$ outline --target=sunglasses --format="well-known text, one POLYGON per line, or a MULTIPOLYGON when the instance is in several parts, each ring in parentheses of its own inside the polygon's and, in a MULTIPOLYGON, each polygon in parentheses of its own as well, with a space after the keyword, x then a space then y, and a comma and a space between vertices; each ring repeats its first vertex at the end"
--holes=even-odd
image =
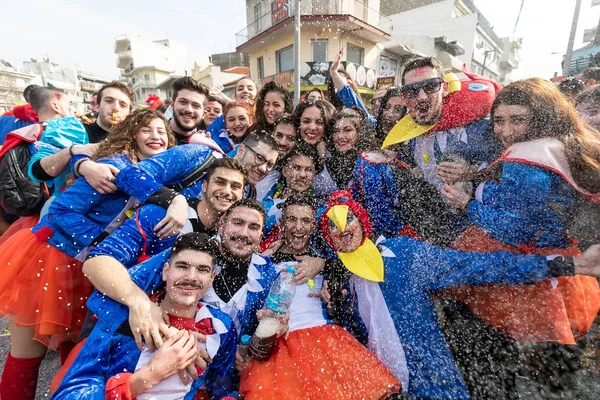
POLYGON ((436 77, 420 82, 405 85, 401 88, 401 92, 404 98, 412 98, 417 97, 419 93, 422 88, 426 94, 432 94, 438 92, 445 81, 442 77, 436 77))

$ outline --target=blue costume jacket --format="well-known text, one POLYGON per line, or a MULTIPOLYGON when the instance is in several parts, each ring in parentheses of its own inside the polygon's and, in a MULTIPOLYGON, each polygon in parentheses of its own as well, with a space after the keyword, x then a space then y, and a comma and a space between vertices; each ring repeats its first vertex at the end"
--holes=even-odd
POLYGON ((221 115, 211 123, 211 125, 207 128, 206 132, 210 134, 210 138, 218 144, 222 151, 226 154, 230 152, 234 149, 234 143, 229 138, 227 130, 225 126, 224 115, 221 115))
MULTIPOLYGON (((45 227, 52 229, 52 236, 47 240, 50 244, 74 258, 86 249, 92 242, 121 224, 126 219, 125 212, 130 196, 122 191, 102 195, 96 191, 83 178, 77 180, 57 199, 50 204, 49 212, 41 218, 40 222, 32 229, 34 233, 45 227)), ((121 169, 131 165, 130 159, 122 155, 116 155, 98 162, 109 164, 121 169)), ((82 254, 79 258, 83 260, 86 254, 82 254)))
MULTIPOLYGON (((117 176, 116 185, 126 192, 145 203, 148 198, 159 190, 163 188, 162 183, 166 186, 176 184, 200 167, 213 152, 207 146, 190 144, 177 146, 122 170, 117 176)), ((201 187, 203 180, 179 192, 189 198, 197 198, 202 191, 201 187)))
POLYGON ((551 247, 560 248, 568 246, 567 233, 568 218, 573 215, 576 199, 579 194, 559 175, 545 168, 517 162, 503 162, 502 167, 502 175, 499 182, 486 181, 477 192, 477 199, 470 202, 467 209, 470 221, 487 232, 492 238, 514 246, 535 242, 535 247, 551 247))
POLYGON ((337 92, 338 97, 345 107, 350 108, 355 106, 361 108, 365 113, 371 126, 375 125, 377 121, 375 117, 371 115, 359 99, 358 97, 350 87, 349 85, 345 85, 342 89, 337 92))
MULTIPOLYGON (((96 292, 88 301, 88 306, 100 318, 98 322, 54 395, 52 399, 104 399, 105 385, 109 378, 121 372, 134 372, 141 352, 137 347, 133 338, 116 331, 128 319, 128 308, 96 292)), ((205 384, 212 399, 216 399, 233 394, 233 380, 235 356, 238 338, 237 333, 230 318, 222 312, 210 307, 213 318, 221 321, 227 329, 225 333, 219 333, 219 347, 212 364, 209 364, 204 374, 197 380, 193 382, 192 387, 185 399, 192 399, 199 388, 205 384)), ((150 291, 149 285, 142 285, 149 282, 158 288, 160 281, 152 278, 156 278, 156 264, 149 262, 141 264, 130 271, 132 279, 146 291, 150 291)), ((162 271, 162 262, 159 267, 162 271)))
MULTIPOLYGON (((497 252, 488 254, 476 253, 466 253, 453 250, 444 250, 432 245, 405 237, 395 237, 382 243, 385 247, 380 248, 384 262, 385 280, 379 284, 396 330, 399 335, 405 354, 411 383, 407 389, 410 394, 419 398, 432 399, 436 398, 455 399, 466 399, 470 398, 461 375, 456 366, 453 356, 444 339, 434 309, 434 302, 429 291, 457 286, 495 284, 531 284, 548 277, 547 261, 545 257, 517 255, 506 252, 497 252)), ((385 348, 385 342, 383 352, 394 350, 385 348)))
POLYGON ((396 237, 405 225, 404 220, 394 211, 399 207, 396 203, 398 196, 398 189, 393 173, 387 163, 380 163, 370 162, 361 156, 358 159, 354 171, 354 176, 355 184, 353 190, 353 197, 363 205, 369 214, 375 236, 396 237))
POLYGON ((33 123, 28 121, 23 121, 19 119, 14 116, 0 116, 0 146, 2 146, 5 140, 7 134, 18 129, 31 125, 33 123))

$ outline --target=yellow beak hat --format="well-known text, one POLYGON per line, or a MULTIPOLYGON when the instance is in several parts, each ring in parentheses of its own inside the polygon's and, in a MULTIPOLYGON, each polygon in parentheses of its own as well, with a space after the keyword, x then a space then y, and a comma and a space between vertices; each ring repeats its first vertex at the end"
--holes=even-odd
POLYGON ((320 228, 324 238, 330 247, 335 251, 346 268, 354 274, 360 277, 371 281, 380 282, 384 281, 384 266, 382 257, 380 252, 376 246, 370 239, 372 235, 372 228, 369 216, 365 209, 356 201, 352 199, 351 195, 348 191, 342 190, 332 194, 328 202, 328 207, 321 217, 320 222, 320 228), (360 221, 362 225, 363 235, 362 241, 358 249, 351 252, 342 252, 337 246, 332 237, 329 222, 331 221, 339 231, 343 232, 347 230, 348 215, 351 211, 360 221))

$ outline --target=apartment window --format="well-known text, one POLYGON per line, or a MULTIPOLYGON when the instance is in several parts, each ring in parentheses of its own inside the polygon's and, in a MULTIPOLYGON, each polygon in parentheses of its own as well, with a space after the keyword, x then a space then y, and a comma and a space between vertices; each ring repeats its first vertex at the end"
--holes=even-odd
POLYGON ((293 49, 293 45, 287 47, 280 50, 276 51, 276 72, 278 73, 294 69, 293 62, 294 64, 293 49))
POLYGON ((312 55, 312 62, 328 62, 328 39, 311 39, 312 55))
POLYGON ((264 77, 264 59, 262 56, 257 58, 257 64, 258 76, 259 80, 262 80, 264 77))
POLYGON ((347 43, 347 58, 346 56, 347 61, 356 64, 360 65, 364 65, 364 48, 354 45, 350 43, 347 43))
POLYGON ((148 82, 150 81, 150 77, 149 74, 144 74, 144 79, 147 83, 148 82))
POLYGON ((257 31, 260 31, 261 29, 261 18, 262 14, 261 3, 258 3, 258 4, 254 6, 254 18, 256 23, 256 27, 257 31))

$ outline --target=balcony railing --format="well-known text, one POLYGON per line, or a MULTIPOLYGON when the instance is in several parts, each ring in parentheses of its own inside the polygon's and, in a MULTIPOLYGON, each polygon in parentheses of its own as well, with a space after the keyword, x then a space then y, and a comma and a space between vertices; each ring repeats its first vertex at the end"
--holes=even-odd
MULTIPOLYGON (((301 15, 350 15, 363 21, 375 27, 391 26, 391 19, 379 13, 379 11, 369 7, 359 0, 310 0, 301 2, 300 9, 301 15)), ((279 23, 287 17, 291 16, 295 13, 293 0, 288 0, 288 5, 279 11, 278 15, 273 15, 271 10, 240 31, 236 35, 236 46, 239 46, 265 30, 279 23), (287 16, 285 15, 285 9, 287 9, 287 16)))

